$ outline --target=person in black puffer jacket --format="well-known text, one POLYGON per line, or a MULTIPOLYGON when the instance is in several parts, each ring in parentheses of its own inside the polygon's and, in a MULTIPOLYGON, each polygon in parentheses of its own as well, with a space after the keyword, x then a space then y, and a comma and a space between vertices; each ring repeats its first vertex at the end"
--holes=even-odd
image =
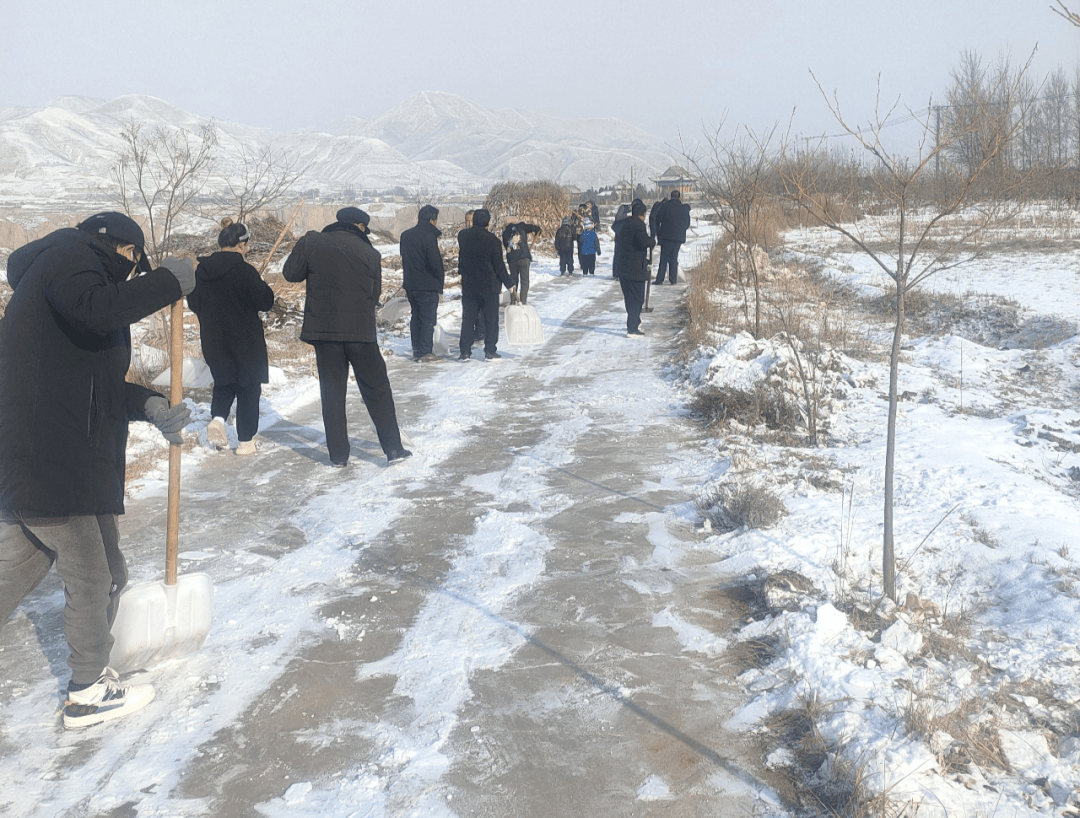
POLYGON ((617 222, 615 230, 615 266, 614 275, 618 277, 622 288, 627 315, 627 336, 644 336, 640 328, 640 316, 644 302, 646 282, 650 274, 647 253, 655 244, 654 239, 650 237, 645 223, 646 207, 640 200, 634 200, 631 211, 632 215, 617 222))
POLYGON ((437 226, 439 210, 431 205, 425 205, 419 209, 417 225, 402 232, 400 239, 400 250, 403 273, 403 285, 411 307, 410 333, 414 360, 421 361, 439 360, 433 351, 433 338, 440 295, 443 291, 445 276, 444 264, 438 245, 438 239, 441 233, 437 226))
POLYGON ((225 424, 235 399, 236 407, 237 455, 249 455, 258 452, 253 439, 258 430, 261 385, 269 381, 268 355, 260 313, 270 310, 274 302, 274 293, 255 268, 244 260, 250 234, 245 226, 226 219, 218 238, 219 251, 198 259, 195 290, 188 296, 188 306, 199 317, 201 346, 204 358, 214 379, 211 407, 212 420, 207 429, 209 442, 220 450, 228 446, 225 424))
POLYGON ((351 365, 362 398, 376 429, 380 444, 391 465, 412 455, 402 445, 393 397, 385 363, 377 342, 376 313, 381 293, 381 256, 367 237, 368 214, 357 207, 345 207, 337 212, 337 221, 324 228, 322 232, 310 231, 299 239, 284 264, 283 274, 286 281, 306 282, 305 312, 300 338, 314 347, 319 375, 323 418, 330 461, 333 466, 345 467, 350 454, 345 403, 349 369, 351 365))
POLYGON ((21 600, 39 584, 55 562, 65 588, 64 629, 70 651, 71 679, 62 718, 65 727, 82 727, 123 716, 147 704, 154 696, 150 685, 122 686, 107 664, 113 641, 110 631, 120 593, 128 581, 125 560, 119 546, 118 516, 124 513, 125 454, 129 420, 153 421, 171 442, 178 443, 190 412, 183 403, 171 408, 163 395, 125 381, 131 354, 130 325, 181 298, 195 286, 191 263, 168 259, 165 267, 151 270, 143 254, 142 228, 124 214, 110 212, 93 215, 74 229, 62 229, 17 250, 8 258, 7 275, 14 292, 0 322, 0 625, 7 620, 21 600), (144 274, 128 278, 137 265, 144 274))
POLYGON ((512 288, 513 282, 504 264, 501 244, 498 238, 489 232, 490 214, 486 209, 477 209, 473 216, 473 226, 462 230, 458 234, 459 258, 462 292, 462 321, 459 346, 459 361, 470 361, 477 312, 483 311, 485 338, 484 342, 485 360, 490 360, 501 357, 497 351, 499 328, 499 296, 502 286, 512 288))

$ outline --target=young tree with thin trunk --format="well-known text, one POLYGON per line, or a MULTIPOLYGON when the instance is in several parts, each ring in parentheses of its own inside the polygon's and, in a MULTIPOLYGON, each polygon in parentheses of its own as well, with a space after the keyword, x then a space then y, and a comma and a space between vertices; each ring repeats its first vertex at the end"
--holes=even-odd
POLYGON ((848 124, 837 101, 828 97, 818 85, 837 122, 859 148, 846 162, 827 161, 822 152, 797 152, 787 139, 771 162, 779 181, 781 198, 814 222, 843 236, 877 265, 890 283, 895 305, 890 364, 884 495, 883 573, 884 592, 896 599, 893 519, 899 364, 905 321, 905 297, 932 275, 971 259, 978 252, 979 240, 1000 213, 998 202, 976 189, 981 177, 1001 159, 1018 124, 1004 107, 989 106, 952 119, 937 131, 928 111, 923 123, 923 140, 914 159, 887 147, 883 140, 895 108, 881 115, 879 109, 866 127, 858 128, 848 124), (949 154, 958 154, 959 161, 946 161, 949 154))
POLYGON ((152 262, 158 264, 169 253, 169 242, 179 217, 193 209, 196 198, 202 193, 208 180, 217 139, 216 129, 211 121, 194 133, 182 129, 170 130, 159 127, 147 133, 134 119, 122 126, 121 135, 122 146, 111 173, 118 185, 119 204, 124 212, 147 225, 146 250, 152 262))
POLYGON ((722 139, 719 126, 714 132, 705 134, 705 154, 701 157, 685 155, 695 174, 698 188, 703 198, 726 229, 735 276, 743 292, 745 321, 752 326, 754 338, 761 338, 763 313, 761 278, 754 247, 759 245, 767 254, 770 234, 773 228, 769 223, 767 206, 770 201, 767 189, 770 169, 764 152, 757 147, 758 141, 750 134, 747 139, 722 139), (743 269, 748 272, 754 291, 754 313, 751 321, 743 269))
POLYGON ((241 145, 236 156, 230 158, 229 165, 237 164, 237 170, 226 175, 224 189, 213 197, 216 207, 229 213, 238 222, 245 223, 249 215, 255 212, 273 209, 285 200, 296 183, 309 169, 312 163, 302 164, 298 156, 283 149, 275 149, 269 145, 254 149, 241 145))

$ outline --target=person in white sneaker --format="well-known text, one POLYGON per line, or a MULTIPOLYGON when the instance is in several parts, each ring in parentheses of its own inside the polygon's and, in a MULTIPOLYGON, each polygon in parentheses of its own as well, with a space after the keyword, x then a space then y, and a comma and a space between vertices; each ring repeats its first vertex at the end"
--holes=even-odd
POLYGON ((258 430, 261 386, 269 381, 268 355, 260 313, 273 308, 274 293, 255 268, 245 260, 250 234, 245 226, 226 218, 218 237, 219 252, 198 259, 195 290, 188 295, 188 305, 199 318, 201 349, 214 381, 211 403, 212 420, 207 429, 208 442, 219 450, 228 448, 228 440, 225 423, 235 400, 236 406, 237 455, 255 455, 257 447, 253 439, 258 430))
POLYGON ((162 267, 152 270, 143 253, 144 237, 138 224, 121 213, 96 213, 76 227, 58 230, 11 253, 6 270, 13 293, 0 324, 0 625, 5 624, 23 598, 36 588, 54 564, 64 584, 64 632, 69 648, 70 678, 64 726, 81 727, 121 717, 146 705, 154 696, 149 686, 122 687, 107 665, 113 641, 110 631, 120 592, 127 583, 126 561, 119 547, 118 515, 123 514, 125 455, 129 419, 153 422, 170 442, 179 443, 190 413, 183 403, 171 408, 163 396, 124 380, 130 361, 129 325, 182 298, 195 286, 192 264, 168 258, 162 267))

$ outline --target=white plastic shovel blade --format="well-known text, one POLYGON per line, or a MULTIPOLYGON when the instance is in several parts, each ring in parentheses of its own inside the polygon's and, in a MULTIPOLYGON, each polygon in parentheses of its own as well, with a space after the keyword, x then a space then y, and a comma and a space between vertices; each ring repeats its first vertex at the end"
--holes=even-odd
POLYGON ((507 307, 505 312, 507 339, 507 343, 523 345, 544 343, 544 335, 542 322, 535 308, 531 306, 518 304, 507 307))
POLYGON ((392 324, 395 323, 407 314, 411 313, 411 307, 407 298, 399 297, 389 299, 379 310, 378 315, 379 320, 392 324))
POLYGON ((435 326, 433 334, 433 343, 434 351, 443 356, 449 355, 452 342, 456 346, 457 338, 439 322, 435 326))
POLYGON ((117 612, 112 628, 114 643, 108 665, 119 673, 148 668, 168 659, 197 651, 203 644, 210 629, 213 616, 213 588, 210 576, 201 572, 179 576, 176 585, 167 585, 164 581, 140 584, 126 588, 121 594, 117 612))

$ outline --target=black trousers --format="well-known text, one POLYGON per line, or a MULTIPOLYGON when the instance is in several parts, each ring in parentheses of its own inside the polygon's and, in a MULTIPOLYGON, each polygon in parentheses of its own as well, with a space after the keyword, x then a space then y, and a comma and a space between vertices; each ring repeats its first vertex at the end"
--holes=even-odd
POLYGON ((582 275, 595 275, 596 258, 596 254, 579 254, 578 258, 582 271, 582 275))
POLYGON ((437 318, 437 312, 439 301, 439 293, 435 291, 406 291, 411 310, 410 331, 413 356, 418 358, 433 352, 433 333, 437 318))
POLYGON ((560 275, 566 272, 573 274, 574 270, 574 253, 573 248, 565 250, 559 250, 560 264, 560 275))
POLYGON ((215 381, 212 392, 211 409, 212 416, 228 419, 234 400, 236 404, 236 424, 238 442, 250 441, 258 431, 261 391, 261 384, 240 385, 236 384, 219 384, 215 381))
POLYGON ((497 344, 499 333, 499 292, 462 292, 462 322, 459 346, 460 354, 471 356, 474 329, 478 313, 483 314, 484 340, 485 354, 492 354, 497 351, 497 344))
POLYGON ((657 276, 655 280, 655 284, 663 284, 666 272, 671 284, 677 283, 678 259, 681 246, 680 242, 660 240, 660 255, 657 276))
POLYGON ((330 461, 338 464, 347 462, 351 449, 348 437, 346 410, 346 399, 349 366, 351 366, 362 398, 376 430, 381 448, 387 455, 401 449, 401 440, 391 388, 384 359, 376 342, 335 342, 319 341, 313 343, 320 380, 322 412, 330 461))
POLYGON ((511 276, 517 289, 517 293, 521 303, 526 305, 530 282, 530 270, 531 258, 522 258, 509 263, 508 268, 511 276))
POLYGON ((624 298, 624 302, 627 313, 627 331, 634 331, 640 329, 640 317, 644 302, 646 286, 646 281, 634 281, 621 277, 619 279, 624 298))

